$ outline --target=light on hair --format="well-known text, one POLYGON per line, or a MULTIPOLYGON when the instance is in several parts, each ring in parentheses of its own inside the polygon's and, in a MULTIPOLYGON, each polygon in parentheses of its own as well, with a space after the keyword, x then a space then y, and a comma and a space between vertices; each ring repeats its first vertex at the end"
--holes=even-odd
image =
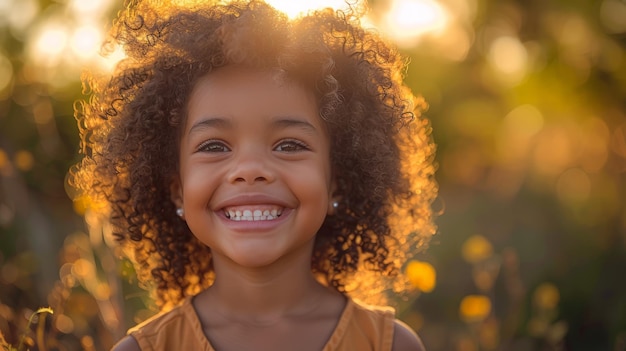
POLYGON ((344 0, 318 0, 304 1, 282 0, 266 0, 266 2, 278 10, 284 13, 291 18, 295 18, 304 14, 312 10, 316 10, 325 8, 344 9, 348 6, 344 0))

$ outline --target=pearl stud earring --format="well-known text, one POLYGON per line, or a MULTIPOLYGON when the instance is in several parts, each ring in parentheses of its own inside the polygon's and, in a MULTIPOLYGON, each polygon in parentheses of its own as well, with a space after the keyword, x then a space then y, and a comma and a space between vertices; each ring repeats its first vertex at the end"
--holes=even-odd
POLYGON ((184 214, 184 209, 182 208, 177 208, 176 210, 176 214, 180 217, 182 217, 184 214))

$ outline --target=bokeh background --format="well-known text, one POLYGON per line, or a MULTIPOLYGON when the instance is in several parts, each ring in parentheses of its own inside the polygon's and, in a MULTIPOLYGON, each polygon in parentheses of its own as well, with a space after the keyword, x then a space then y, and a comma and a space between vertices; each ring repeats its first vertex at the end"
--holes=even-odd
MULTIPOLYGON (((429 350, 481 351, 485 350, 626 350, 626 0, 378 0, 369 2, 371 13, 365 22, 398 44, 412 62, 405 78, 411 88, 426 98, 438 149, 437 162, 441 196, 434 205, 441 214, 438 220, 439 231, 428 248, 417 253, 405 267, 416 289, 397 302, 399 316, 419 332, 429 350)), ((127 328, 153 314, 153 305, 134 279, 132 265, 112 253, 105 229, 96 224, 85 199, 77 198, 64 183, 69 167, 78 160, 78 140, 73 111, 74 101, 83 98, 79 75, 84 68, 109 70, 123 53, 104 59, 97 55, 103 33, 122 4, 120 0, 0 0, 0 336, 0 349, 19 346, 33 350, 108 350, 127 328), (50 306, 54 315, 44 311, 30 318, 38 308, 50 306)), ((337 1, 291 1, 272 2, 292 15, 310 6, 335 5, 337 1)))

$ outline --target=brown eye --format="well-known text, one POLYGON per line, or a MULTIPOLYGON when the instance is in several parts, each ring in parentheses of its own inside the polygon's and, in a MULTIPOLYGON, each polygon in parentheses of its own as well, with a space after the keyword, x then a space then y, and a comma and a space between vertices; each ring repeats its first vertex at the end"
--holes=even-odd
POLYGON ((279 143, 275 148, 276 151, 283 152, 296 152, 300 151, 307 150, 309 149, 305 143, 295 140, 284 140, 279 143))
POLYGON ((199 146, 198 148, 198 152, 206 152, 215 153, 226 152, 231 151, 229 147, 226 146, 223 142, 217 141, 207 141, 199 146))

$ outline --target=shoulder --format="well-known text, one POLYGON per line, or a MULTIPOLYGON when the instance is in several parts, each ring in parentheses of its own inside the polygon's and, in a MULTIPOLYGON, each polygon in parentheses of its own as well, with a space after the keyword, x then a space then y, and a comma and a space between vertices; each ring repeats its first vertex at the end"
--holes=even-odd
POLYGON ((160 312, 128 330, 128 334, 136 337, 140 334, 158 334, 172 327, 185 322, 187 318, 184 318, 194 309, 191 306, 191 299, 187 298, 179 305, 168 311, 160 312))
POLYGON ((418 335, 407 325, 401 321, 395 318, 395 310, 387 306, 373 306, 360 303, 355 303, 355 317, 358 323, 362 328, 364 332, 363 334, 372 337, 379 334, 380 340, 386 346, 382 349, 394 351, 426 351, 418 335))
POLYGON ((126 336, 115 345, 111 350, 112 351, 141 351, 141 350, 137 342, 134 337, 130 336, 126 336))
POLYGON ((160 349, 169 350, 181 339, 180 330, 188 330, 193 321, 193 316, 190 316, 192 309, 191 305, 187 299, 182 304, 169 311, 159 313, 156 315, 128 330, 128 335, 119 341, 112 349, 112 351, 128 351, 153 350, 156 344, 165 348, 157 348, 160 349))
POLYGON ((392 351, 426 351, 418 335, 409 327, 404 323, 396 319, 394 323, 393 344, 392 351))

